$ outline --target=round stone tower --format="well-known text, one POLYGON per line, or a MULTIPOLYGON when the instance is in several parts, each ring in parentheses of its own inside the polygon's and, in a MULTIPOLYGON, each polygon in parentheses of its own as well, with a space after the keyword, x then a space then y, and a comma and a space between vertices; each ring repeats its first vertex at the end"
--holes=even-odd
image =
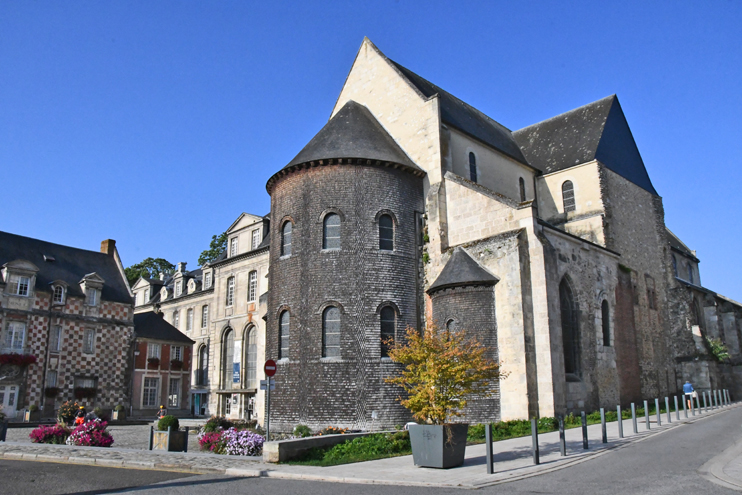
POLYGON ((400 389, 383 381, 396 367, 385 355, 385 342, 402 336, 407 326, 418 327, 420 221, 423 210, 423 171, 413 163, 366 107, 350 100, 286 167, 271 177, 266 185, 271 198, 270 266, 267 317, 266 357, 277 360, 276 389, 271 394, 271 425, 281 430, 289 430, 299 423, 318 428, 330 425, 355 428, 378 428, 404 423, 410 416, 397 402, 400 389))

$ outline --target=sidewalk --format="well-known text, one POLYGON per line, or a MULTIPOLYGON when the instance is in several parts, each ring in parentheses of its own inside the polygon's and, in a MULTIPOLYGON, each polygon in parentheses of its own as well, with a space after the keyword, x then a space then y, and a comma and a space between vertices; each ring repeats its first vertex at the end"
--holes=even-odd
MULTIPOLYGON (((144 469, 168 470, 198 474, 216 473, 237 476, 279 478, 354 483, 445 487, 476 488, 512 481, 553 471, 606 454, 613 450, 697 421, 739 408, 741 403, 685 419, 682 411, 680 421, 672 414, 672 423, 668 424, 666 413, 662 417, 662 427, 655 424, 656 416, 651 418, 651 429, 647 432, 643 417, 637 418, 638 434, 634 434, 631 420, 623 420, 624 439, 618 439, 618 422, 607 423, 608 444, 601 444, 601 424, 588 426, 589 450, 583 450, 581 428, 566 430, 567 456, 561 457, 559 451, 558 432, 540 434, 539 439, 541 465, 532 465, 531 437, 517 438, 494 443, 494 475, 486 474, 485 445, 467 446, 464 466, 443 470, 414 467, 412 456, 407 456, 328 467, 295 466, 263 463, 260 457, 249 458, 197 453, 167 453, 118 448, 73 447, 15 442, 0 443, 0 459, 68 463, 144 469)), ((711 476, 742 489, 742 442, 708 463, 718 461, 707 469, 711 476), (728 479, 718 478, 717 472, 728 479)))

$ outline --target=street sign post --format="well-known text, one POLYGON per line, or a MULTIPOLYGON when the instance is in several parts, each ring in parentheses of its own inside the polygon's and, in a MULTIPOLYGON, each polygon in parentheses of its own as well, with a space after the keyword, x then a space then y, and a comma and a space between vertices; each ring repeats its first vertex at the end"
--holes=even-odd
POLYGON ((266 432, 266 441, 270 441, 270 391, 275 389, 275 384, 272 378, 275 374, 277 370, 277 366, 275 361, 271 359, 265 361, 264 370, 267 380, 261 380, 261 390, 266 390, 266 416, 265 420, 266 432))

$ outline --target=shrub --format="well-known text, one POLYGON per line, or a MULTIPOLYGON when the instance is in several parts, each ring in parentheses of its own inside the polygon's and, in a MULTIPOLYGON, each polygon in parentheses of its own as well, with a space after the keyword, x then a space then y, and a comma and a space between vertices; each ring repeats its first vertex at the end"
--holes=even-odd
POLYGON ((110 419, 106 413, 103 409, 99 407, 95 407, 93 411, 94 414, 99 418, 105 421, 107 421, 110 419))
POLYGON ((719 362, 723 362, 729 359, 730 355, 729 354, 728 349, 721 339, 712 339, 708 337, 705 337, 706 344, 709 351, 715 359, 719 362))
POLYGON ((208 451, 217 454, 225 454, 226 444, 222 431, 216 432, 202 432, 199 436, 199 446, 201 451, 208 451))
POLYGON ((113 437, 106 430, 107 422, 98 419, 81 424, 75 428, 66 441, 66 445, 105 447, 110 447, 114 441, 113 437))
POLYGON ((294 428, 293 432, 294 436, 298 437, 299 438, 304 438, 312 436, 312 432, 310 428, 306 425, 299 424, 294 428))
POLYGON ((248 430, 243 430, 239 431, 234 428, 231 428, 222 433, 222 438, 226 443, 226 454, 231 455, 257 456, 262 454, 263 444, 266 441, 264 437, 248 430))
POLYGON ((207 433, 220 431, 224 429, 227 429, 233 426, 232 422, 221 416, 211 416, 202 429, 202 431, 207 433))
POLYGON ((169 415, 165 415, 158 421, 157 426, 157 431, 167 431, 170 426, 172 431, 177 431, 179 428, 179 420, 175 416, 169 415))
POLYGON ((120 412, 125 411, 125 407, 123 405, 119 404, 120 405, 116 405, 114 409, 116 412, 120 412))
POLYGON ((53 426, 46 426, 42 425, 34 429, 29 435, 29 437, 33 443, 58 444, 65 444, 66 441, 70 434, 70 430, 63 425, 58 424, 53 426))
POLYGON ((57 415, 59 420, 67 424, 69 424, 73 422, 76 414, 79 409, 79 403, 71 401, 67 401, 60 406, 57 415))
POLYGON ((410 454, 411 448, 408 431, 398 431, 400 432, 374 434, 348 441, 329 448, 315 448, 311 449, 297 460, 296 463, 324 466, 384 458, 410 454))
POLYGON ((39 410, 39 409, 38 405, 34 404, 31 404, 28 409, 30 413, 31 412, 35 412, 39 410))

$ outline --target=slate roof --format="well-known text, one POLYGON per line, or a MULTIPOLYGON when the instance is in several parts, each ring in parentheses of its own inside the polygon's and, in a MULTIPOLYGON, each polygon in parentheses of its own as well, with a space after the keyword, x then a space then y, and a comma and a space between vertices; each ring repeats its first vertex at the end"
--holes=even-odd
POLYGON ((668 228, 666 228, 666 235, 669 245, 675 250, 698 262, 699 261, 690 248, 686 245, 668 228))
POLYGON ((500 279, 485 269, 476 261, 461 247, 457 247, 436 280, 427 290, 428 294, 447 288, 461 286, 484 285, 495 285, 500 279))
POLYGON ((168 322, 159 314, 152 312, 134 314, 134 329, 137 338, 146 338, 174 342, 181 342, 193 345, 195 342, 182 333, 168 322))
POLYGON ((437 94, 439 99, 441 119, 444 123, 466 133, 524 164, 528 163, 510 130, 475 108, 471 106, 401 65, 388 59, 417 90, 427 98, 437 94))
POLYGON ((616 95, 612 95, 600 100, 513 132, 513 136, 520 146, 529 164, 547 173, 559 171, 596 159, 613 171, 652 194, 658 195, 653 186, 616 95))
POLYGON ((105 280, 101 296, 102 300, 127 304, 132 304, 133 300, 128 291, 128 284, 113 256, 104 253, 71 247, 0 231, 0 265, 19 259, 28 260, 39 268, 36 278, 35 290, 49 293, 51 289, 50 283, 60 279, 68 284, 67 294, 77 297, 85 297, 79 284, 85 275, 95 272, 105 280), (55 261, 45 261, 44 255, 53 257, 55 261))

